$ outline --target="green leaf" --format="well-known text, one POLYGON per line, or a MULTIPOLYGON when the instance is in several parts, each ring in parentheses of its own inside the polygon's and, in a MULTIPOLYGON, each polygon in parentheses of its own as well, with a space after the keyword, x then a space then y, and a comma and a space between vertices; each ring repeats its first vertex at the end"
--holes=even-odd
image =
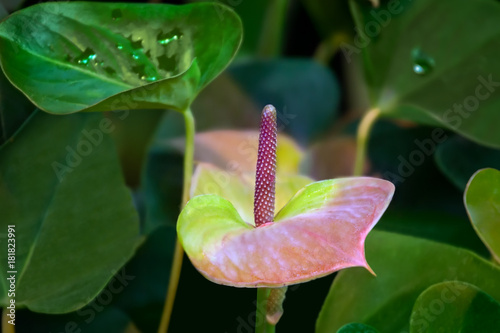
POLYGON ((336 118, 340 100, 340 88, 334 73, 327 68, 309 59, 284 59, 271 60, 257 60, 235 64, 228 69, 229 73, 245 91, 252 97, 256 104, 263 106, 270 103, 276 107, 278 114, 278 126, 301 143, 308 143, 317 138, 328 130, 336 118))
POLYGON ((215 3, 192 4, 183 6, 167 5, 79 2, 61 3, 45 3, 29 7, 15 13, 0 24, 0 57, 2 68, 11 82, 20 89, 39 107, 48 112, 61 114, 82 111, 104 111, 122 109, 133 109, 170 108, 181 112, 188 107, 198 92, 223 70, 235 55, 241 41, 241 22, 235 13, 225 6, 215 3))
MULTIPOLYGON (((112 141, 107 134, 110 130, 109 123, 99 114, 77 114, 63 117, 49 115, 39 111, 25 126, 13 142, 5 145, 0 151, 0 210, 3 216, 0 226, 6 233, 8 225, 14 225, 16 245, 16 307, 47 313, 65 313, 81 308, 96 296, 116 272, 132 255, 139 241, 139 226, 137 213, 134 208, 129 190, 125 187, 112 141)), ((3 307, 8 303, 6 279, 7 265, 7 250, 0 254, 1 275, 0 292, 0 302, 3 307)))
POLYGON ((364 324, 356 323, 352 323, 344 326, 340 328, 337 332, 338 333, 378 333, 378 331, 372 327, 364 324))
POLYGON ((419 294, 431 285, 440 282, 458 280, 474 284, 496 299, 500 299, 500 287, 497 282, 500 278, 500 267, 494 265, 469 251, 432 241, 374 230, 367 239, 366 246, 367 260, 377 274, 376 278, 362 269, 355 268, 340 272, 334 281, 316 323, 317 330, 321 332, 335 331, 347 323, 356 322, 370 325, 383 332, 397 332, 408 331, 409 320, 413 305, 419 294))
POLYGON ((423 123, 438 125, 451 129, 479 143, 500 148, 500 133, 495 127, 500 121, 500 63, 496 60, 500 57, 499 38, 500 3, 488 0, 457 0, 388 1, 375 10, 368 2, 350 0, 351 8, 359 33, 351 44, 343 46, 344 55, 349 59, 354 54, 363 53, 367 82, 371 91, 372 106, 380 108, 382 113, 387 116, 409 119, 423 123), (458 35, 460 40, 460 47, 454 47, 458 35))
POLYGON ((410 329, 410 333, 426 332, 429 333, 453 333, 458 332, 463 333, 496 332, 500 326, 500 305, 496 300, 473 285, 457 281, 453 281, 436 284, 428 288, 420 295, 415 303, 411 317, 410 329))
POLYGON ((500 169, 500 150, 482 146, 467 140, 461 137, 456 136, 451 138, 439 145, 436 151, 435 158, 436 162, 440 169, 450 180, 450 181, 462 191, 464 191, 469 178, 479 169, 490 167, 500 169))
MULTIPOLYGON (((16 333, 23 333, 36 332, 67 333, 73 332, 86 333, 124 333, 130 324, 130 319, 124 312, 117 308, 112 306, 106 306, 101 302, 96 301, 75 312, 61 315, 35 313, 25 310, 16 311, 16 333)), ((106 296, 102 296, 102 300, 107 301, 106 296)))
POLYGON ((500 175, 500 171, 493 169, 484 169, 475 173, 471 178, 467 186, 464 196, 464 200, 466 208, 473 226, 479 236, 490 251, 497 262, 500 262, 500 175))
POLYGON ((183 156, 172 149, 168 150, 161 147, 155 146, 150 149, 147 157, 147 161, 143 171, 142 180, 142 187, 144 194, 146 212, 145 221, 145 232, 149 233, 157 227, 162 225, 175 226, 180 211, 183 182, 183 156))
POLYGON ((280 211, 275 218, 275 223, 265 224, 256 228, 248 221, 244 221, 235 208, 229 201, 217 195, 200 195, 191 199, 180 214, 177 225, 179 239, 194 266, 208 279, 216 283, 240 287, 276 287, 308 281, 331 273, 347 267, 360 266, 370 269, 364 257, 364 239, 386 209, 393 195, 394 187, 391 183, 380 179, 359 177, 361 178, 344 178, 313 183, 300 190, 280 211))
POLYGON ((175 247, 176 235, 175 227, 170 226, 161 226, 152 232, 124 268, 124 272, 129 276, 133 277, 123 289, 121 292, 115 295, 112 305, 123 310, 139 329, 142 332, 156 332, 159 325, 170 275, 172 261, 175 247))
POLYGON ((7 141, 14 138, 13 137, 33 112, 35 108, 24 95, 14 88, 10 82, 6 78, 4 74, 0 71, 0 147, 7 141))

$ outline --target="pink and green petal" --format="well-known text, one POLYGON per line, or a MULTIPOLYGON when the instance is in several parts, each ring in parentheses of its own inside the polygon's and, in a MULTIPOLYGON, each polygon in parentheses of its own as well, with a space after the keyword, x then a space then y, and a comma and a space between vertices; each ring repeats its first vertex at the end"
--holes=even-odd
POLYGON ((240 287, 276 287, 308 281, 348 267, 361 266, 370 270, 364 255, 364 240, 387 207, 393 195, 394 187, 390 182, 373 178, 344 178, 313 183, 300 190, 278 214, 275 219, 277 223, 271 223, 255 228, 244 222, 236 210, 228 200, 216 195, 206 195, 195 197, 188 203, 179 218, 177 228, 180 241, 195 267, 207 278, 216 283, 240 287))
MULTIPOLYGON (((255 180, 255 173, 247 172, 230 172, 220 169, 213 165, 205 163, 199 163, 193 177, 191 189, 191 197, 207 194, 216 194, 230 201, 236 209, 244 221, 253 225, 254 224, 253 211, 253 207, 255 180)), ((283 174, 276 179, 276 192, 275 209, 277 211, 283 207, 295 193, 308 184, 314 181, 306 176, 283 174)))

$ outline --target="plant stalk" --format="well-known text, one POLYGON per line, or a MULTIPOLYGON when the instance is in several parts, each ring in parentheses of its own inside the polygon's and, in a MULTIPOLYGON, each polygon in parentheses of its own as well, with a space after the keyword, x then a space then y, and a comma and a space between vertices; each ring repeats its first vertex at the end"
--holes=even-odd
POLYGON ((255 329, 255 333, 275 333, 275 326, 268 322, 266 318, 267 305, 267 301, 270 293, 270 288, 257 288, 257 303, 256 308, 257 306, 256 312, 257 310, 255 329))
MULTIPOLYGON (((174 254, 165 303, 158 332, 159 333, 167 333, 172 312, 177 289, 180 276, 184 251, 178 239, 176 241, 174 254)), ((186 109, 183 113, 185 121, 186 137, 186 141, 184 158, 183 177, 183 188, 181 208, 185 206, 189 200, 191 184, 193 172, 194 147, 195 127, 195 121, 192 113, 190 109, 186 109)))
POLYGON ((9 319, 9 318, 7 315, 9 311, 6 307, 5 307, 2 312, 2 332, 5 333, 15 333, 15 326, 8 323, 9 319))
POLYGON ((355 163, 354 169, 353 176, 361 176, 363 173, 363 171, 367 153, 367 146, 370 132, 375 122, 380 115, 380 111, 377 107, 367 112, 363 117, 357 131, 357 147, 355 163))
POLYGON ((257 54, 260 57, 272 57, 277 56, 281 53, 283 34, 285 17, 288 6, 288 0, 270 0, 265 15, 263 24, 261 29, 257 54))

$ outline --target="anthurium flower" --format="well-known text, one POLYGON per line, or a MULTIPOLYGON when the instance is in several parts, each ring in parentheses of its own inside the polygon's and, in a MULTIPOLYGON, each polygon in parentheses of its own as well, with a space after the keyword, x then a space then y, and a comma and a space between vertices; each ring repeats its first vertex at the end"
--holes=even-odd
POLYGON ((216 283, 239 287, 278 287, 308 281, 348 267, 361 266, 371 271, 364 255, 364 242, 368 233, 377 222, 389 204, 394 191, 392 183, 381 179, 366 177, 344 178, 314 182, 303 176, 275 173, 276 153, 276 112, 272 106, 267 106, 263 112, 259 142, 256 178, 256 183, 246 172, 230 173, 207 164, 199 164, 193 179, 192 197, 179 216, 177 229, 180 241, 193 264, 206 278, 216 283), (279 212, 274 216, 275 205, 279 212))

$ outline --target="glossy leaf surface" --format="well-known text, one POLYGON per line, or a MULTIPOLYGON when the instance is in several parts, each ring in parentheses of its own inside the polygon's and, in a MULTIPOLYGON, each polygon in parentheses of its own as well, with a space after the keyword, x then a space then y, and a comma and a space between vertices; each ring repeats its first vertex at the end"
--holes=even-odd
MULTIPOLYGON (((139 241, 139 223, 129 190, 125 187, 113 143, 107 133, 109 123, 99 114, 79 114, 63 117, 49 115, 39 111, 23 128, 14 141, 4 145, 0 151, 0 210, 2 214, 0 225, 7 232, 7 225, 15 225, 16 263, 16 308, 28 307, 32 311, 48 313, 63 313, 73 311, 87 304, 101 291, 114 274, 132 255, 139 241)), ((1 279, 6 282, 7 262, 7 250, 0 254, 2 272, 1 279)), ((3 281, 0 285, 0 301, 3 307, 8 303, 7 286, 3 281)))
POLYGON ((364 239, 376 223, 389 204, 394 188, 390 182, 373 178, 345 178, 309 184, 297 193, 276 215, 274 223, 255 228, 248 221, 244 221, 230 202, 217 195, 203 195, 192 198, 180 214, 177 226, 180 241, 195 267, 206 277, 213 282, 242 287, 282 286, 306 281, 326 275, 343 268, 355 266, 361 266, 370 270, 364 256, 364 239))
POLYGON ((500 287, 497 282, 500 277, 500 268, 469 251, 432 241, 375 230, 367 237, 366 249, 367 259, 377 276, 373 276, 364 270, 355 268, 340 272, 334 281, 317 321, 316 326, 318 332, 329 332, 337 330, 347 323, 357 322, 373 326, 382 332, 397 332, 408 331, 413 305, 420 294, 427 288, 435 283, 458 280, 474 284, 496 299, 500 299, 500 287))
POLYGON ((500 262, 500 171, 493 169, 484 169, 475 173, 471 178, 467 186, 464 196, 464 200, 466 208, 473 226, 479 236, 487 247, 497 262, 500 262))
POLYGON ((374 9, 369 2, 351 0, 351 10, 356 22, 358 34, 344 51, 344 55, 349 58, 356 54, 363 53, 364 67, 371 94, 372 106, 380 108, 383 115, 408 119, 449 128, 477 142, 491 146, 500 147, 500 133, 495 127, 500 121, 500 66, 497 60, 500 55, 499 41, 500 29, 497 23, 500 17, 500 5, 497 1, 481 0, 476 1, 456 0, 389 1, 374 9), (456 47, 458 39, 461 47, 456 47))
POLYGON ((453 136, 438 146, 434 156, 436 162, 440 169, 448 178, 460 191, 464 191, 467 184, 470 178, 477 170, 485 168, 493 168, 500 169, 500 150, 487 147, 480 145, 458 136, 453 136))
POLYGON ((59 2, 35 5, 15 13, 0 24, 0 58, 3 69, 10 81, 21 90, 39 107, 48 112, 61 114, 82 111, 105 111, 123 109, 171 108, 180 111, 186 109, 199 91, 225 68, 234 56, 241 40, 241 22, 235 13, 227 7, 216 3, 209 3, 180 6, 169 5, 101 3, 86 2, 66 3, 59 2))
POLYGON ((436 284, 428 288, 419 296, 414 305, 411 317, 410 329, 410 333, 428 332, 429 333, 453 333, 457 332, 464 333, 495 332, 500 326, 500 304, 490 296, 473 285, 457 281, 450 281, 436 284))

